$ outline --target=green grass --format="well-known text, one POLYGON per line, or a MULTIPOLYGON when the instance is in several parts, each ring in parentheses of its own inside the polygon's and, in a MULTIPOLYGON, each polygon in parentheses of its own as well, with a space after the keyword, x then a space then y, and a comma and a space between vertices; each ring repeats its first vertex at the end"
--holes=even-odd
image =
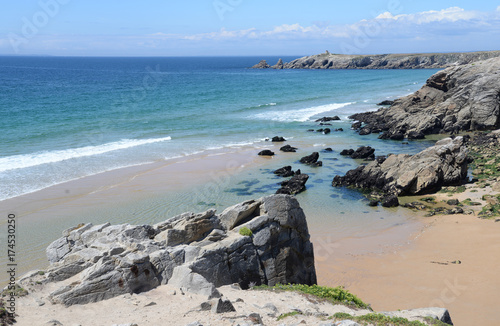
MULTIPOLYGON (((389 317, 382 314, 372 313, 360 316, 353 317, 349 314, 345 313, 336 313, 329 319, 342 320, 351 320, 363 325, 388 326, 426 326, 428 325, 419 321, 409 321, 408 319, 400 317, 389 317)), ((440 326, 445 324, 430 317, 424 319, 425 321, 431 325, 436 325, 440 326)))
POLYGON ((243 227, 239 230, 239 234, 243 236, 252 236, 253 234, 253 232, 247 227, 243 227))
POLYGON ((282 314, 277 318, 277 322, 278 321, 285 319, 285 318, 297 315, 301 315, 302 313, 298 311, 292 311, 294 312, 290 312, 283 314, 282 314))
POLYGON ((14 290, 10 290, 7 288, 6 288, 0 293, 1 297, 11 296, 10 295, 12 291, 16 297, 20 297, 28 295, 28 291, 16 284, 14 290))
POLYGON ((331 317, 338 320, 352 319, 353 317, 353 316, 347 313, 339 312, 337 313, 336 313, 331 317))
POLYGON ((437 192, 442 193, 446 193, 451 194, 458 193, 462 193, 466 191, 466 187, 464 186, 458 186, 454 187, 444 187, 440 190, 437 192))
POLYGON ((449 326, 449 324, 447 324, 441 321, 431 317, 424 317, 424 319, 429 325, 436 326, 449 326))
POLYGON ((298 284, 290 284, 286 285, 278 284, 272 287, 265 285, 252 288, 255 290, 268 290, 289 291, 293 291, 301 293, 315 296, 319 298, 327 300, 335 304, 341 304, 349 306, 353 306, 359 308, 370 309, 369 305, 363 302, 363 301, 353 294, 341 287, 337 287, 333 288, 324 286, 312 285, 313 286, 298 284))

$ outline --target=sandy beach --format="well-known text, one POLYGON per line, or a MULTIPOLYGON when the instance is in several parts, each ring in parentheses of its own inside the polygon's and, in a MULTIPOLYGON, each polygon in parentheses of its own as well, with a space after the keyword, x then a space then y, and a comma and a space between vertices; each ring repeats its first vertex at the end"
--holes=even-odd
MULTIPOLYGON (((344 254, 334 255, 323 263, 317 265, 320 284, 332 286, 342 285, 372 305, 376 311, 385 311, 436 306, 448 308, 455 325, 498 325, 500 314, 498 307, 498 293, 500 293, 500 282, 498 276, 500 261, 500 223, 493 220, 484 220, 472 215, 440 215, 431 217, 422 217, 423 227, 408 240, 405 246, 388 248, 383 253, 369 253, 356 255, 344 254)), ((461 198, 473 196, 480 199, 481 193, 472 193, 468 191, 457 196, 461 198)), ((485 189, 481 192, 489 193, 492 189, 485 189)), ((440 194, 438 200, 448 196, 440 194)))

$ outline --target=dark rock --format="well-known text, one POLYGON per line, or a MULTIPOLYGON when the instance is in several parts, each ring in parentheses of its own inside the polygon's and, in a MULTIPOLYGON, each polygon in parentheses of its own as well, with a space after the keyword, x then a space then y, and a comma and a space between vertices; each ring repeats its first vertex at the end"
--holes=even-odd
POLYGON ((359 135, 368 135, 372 133, 371 127, 370 126, 366 126, 362 128, 359 131, 359 135))
POLYGON ((451 206, 455 206, 459 204, 459 200, 457 199, 451 199, 447 201, 447 204, 451 206))
POLYGON ((321 167, 323 165, 322 161, 318 161, 316 162, 311 164, 312 167, 321 167))
POLYGON ((408 137, 406 137, 410 140, 423 139, 425 139, 425 135, 421 132, 412 131, 408 133, 408 137))
POLYGON ((309 177, 307 174, 298 174, 300 175, 293 176, 290 180, 284 181, 281 184, 281 188, 277 190, 276 194, 281 194, 294 195, 306 190, 306 189, 305 185, 309 177))
POLYGON ((337 128, 339 129, 335 129, 335 131, 343 132, 344 131, 343 128, 337 128))
POLYGON ((379 135, 378 139, 389 139, 391 135, 391 133, 387 131, 385 131, 379 135))
POLYGON ((283 142, 287 140, 285 139, 284 138, 279 136, 278 136, 276 136, 272 138, 272 142, 283 142))
POLYGON ((403 205, 402 206, 406 208, 414 209, 419 210, 424 210, 428 208, 427 206, 420 202, 416 201, 415 202, 407 203, 406 203, 403 205))
POLYGON ((385 106, 389 105, 389 106, 394 104, 394 101, 390 100, 385 100, 377 104, 379 106, 385 106))
POLYGON ((369 146, 362 146, 360 147, 349 156, 354 159, 365 159, 373 156, 373 159, 375 159, 374 155, 373 155, 375 151, 376 150, 369 146))
POLYGON ((329 128, 325 128, 323 132, 325 134, 329 134, 331 131, 331 129, 329 128))
POLYGON ((296 152, 297 148, 293 147, 289 145, 286 145, 282 147, 281 146, 280 151, 287 152, 296 152))
POLYGON ((312 129, 309 129, 306 131, 310 132, 314 132, 316 130, 312 129))
POLYGON ((325 148, 324 151, 327 152, 333 152, 333 149, 329 147, 327 148, 325 148))
POLYGON ((353 154, 355 152, 354 149, 345 149, 341 151, 340 154, 340 155, 345 156, 349 156, 353 154))
POLYGON ((378 206, 379 201, 377 200, 370 200, 368 205, 371 207, 375 207, 378 206))
POLYGON ((223 313, 232 312, 236 311, 230 300, 223 300, 219 298, 219 299, 212 304, 211 311, 213 313, 223 313))
POLYGON ((358 122, 356 122, 351 125, 351 129, 356 130, 357 130, 361 129, 362 125, 362 122, 356 121, 358 122))
POLYGON ((385 156, 378 156, 375 158, 378 163, 381 164, 388 158, 385 156))
POLYGON ((402 133, 396 133, 391 135, 390 135, 389 139, 392 140, 397 140, 399 141, 404 139, 404 134, 402 133))
POLYGON ((283 167, 274 171, 274 174, 278 175, 282 177, 290 177, 295 175, 296 174, 292 171, 292 167, 290 166, 287 166, 283 167))
POLYGON ((388 194, 390 195, 385 196, 382 201, 382 206, 385 207, 395 207, 399 206, 399 201, 397 195, 393 194, 388 194))
POLYGON ((336 121, 341 120, 340 117, 336 116, 332 117, 324 117, 316 120, 315 122, 323 122, 336 121))
POLYGON ((260 152, 259 151, 258 155, 263 156, 273 156, 276 154, 270 150, 264 150, 260 152))
POLYGON ((332 124, 328 123, 321 123, 318 125, 323 126, 332 126, 332 124))
POLYGON ((313 152, 311 155, 303 157, 300 159, 300 163, 307 164, 313 164, 317 162, 319 158, 319 153, 317 152, 313 152))
POLYGON ((322 128, 315 131, 317 132, 321 132, 321 133, 325 130, 322 128))

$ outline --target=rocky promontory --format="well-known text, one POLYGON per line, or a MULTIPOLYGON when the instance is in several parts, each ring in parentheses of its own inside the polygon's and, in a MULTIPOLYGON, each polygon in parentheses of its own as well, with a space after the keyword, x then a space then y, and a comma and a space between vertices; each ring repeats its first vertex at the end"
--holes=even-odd
POLYGON ((434 145, 414 155, 401 154, 397 155, 390 155, 383 161, 375 160, 365 166, 361 165, 355 169, 348 171, 345 176, 335 176, 332 183, 333 186, 345 186, 378 191, 382 192, 387 196, 413 195, 422 194, 438 190, 443 186, 451 186, 460 185, 467 176, 468 154, 464 137, 448 138, 439 141, 434 145))
POLYGON ((423 69, 425 68, 430 69, 443 68, 461 65, 500 56, 500 51, 487 51, 475 52, 453 53, 436 53, 414 54, 392 54, 370 55, 356 55, 334 54, 327 51, 325 53, 309 56, 301 57, 290 62, 284 63, 281 58, 276 65, 271 66, 264 60, 251 68, 264 69, 270 68, 275 69, 423 69))
POLYGON ((468 131, 496 129, 500 126, 500 58, 493 58, 484 61, 448 68, 431 76, 420 90, 408 96, 395 100, 390 107, 382 108, 375 112, 354 114, 350 118, 364 123, 363 134, 383 131, 382 137, 388 139, 397 135, 413 138, 420 138, 425 134, 448 133, 454 133, 462 131, 468 131))

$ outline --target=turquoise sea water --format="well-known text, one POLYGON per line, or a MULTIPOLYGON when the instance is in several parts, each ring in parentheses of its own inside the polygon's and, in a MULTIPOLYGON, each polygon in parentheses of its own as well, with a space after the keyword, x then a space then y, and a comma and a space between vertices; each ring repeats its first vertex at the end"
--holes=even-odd
MULTIPOLYGON (((334 114, 345 118, 352 113, 376 108, 375 102, 407 94, 418 89, 434 71, 424 70, 326 70, 254 70, 246 69, 261 58, 87 58, 53 57, 0 57, 0 200, 39 190, 55 184, 118 168, 198 153, 204 150, 258 143, 267 137, 277 135, 316 142, 319 135, 305 133, 306 129, 316 127, 310 122, 318 117, 334 114)), ((329 136, 346 142, 357 136, 348 131, 329 136)), ((278 58, 267 58, 271 63, 278 58)), ((346 129, 347 124, 337 123, 346 129)))
MULTIPOLYGON (((320 244, 341 237, 363 237, 406 222, 404 209, 370 208, 361 194, 353 190, 331 187, 331 179, 363 163, 338 155, 342 149, 369 145, 375 148, 377 156, 392 153, 415 153, 430 145, 431 141, 410 141, 408 145, 393 141, 379 140, 375 134, 361 137, 350 129, 351 122, 347 118, 350 114, 377 109, 376 103, 409 94, 419 89, 436 70, 253 70, 248 68, 262 59, 257 57, 197 58, 90 58, 58 57, 0 57, 0 212, 10 212, 10 199, 69 181, 121 168, 183 157, 187 159, 194 154, 252 146, 263 148, 272 145, 264 139, 276 136, 284 136, 289 144, 300 148, 297 153, 280 153, 273 159, 260 161, 215 187, 190 188, 172 192, 138 193, 131 198, 115 198, 72 210, 43 209, 29 219, 30 210, 18 218, 17 240, 21 272, 47 265, 44 252, 47 245, 61 235, 61 230, 83 222, 102 223, 153 223, 186 211, 198 212, 211 208, 221 210, 238 202, 275 193, 281 180, 271 172, 285 164, 310 175, 306 191, 296 196, 307 214, 314 241, 320 244), (328 135, 306 130, 322 128, 313 120, 337 114, 342 120, 333 122, 329 128, 343 128, 344 132, 333 132, 328 135), (314 168, 300 165, 297 160, 313 151, 319 151, 324 167, 314 168), (334 152, 323 152, 326 147, 332 147, 334 152)), ((0 264, 5 266, 7 257, 0 254, 0 264)), ((0 242, 4 243, 7 231, 1 231, 0 242)), ((267 61, 274 64, 279 58, 271 56, 267 61)), ((6 221, 3 216, 0 225, 5 230, 6 221)), ((282 57, 286 62, 294 58, 282 57)), ((2 275, 0 285, 6 280, 2 275)))

